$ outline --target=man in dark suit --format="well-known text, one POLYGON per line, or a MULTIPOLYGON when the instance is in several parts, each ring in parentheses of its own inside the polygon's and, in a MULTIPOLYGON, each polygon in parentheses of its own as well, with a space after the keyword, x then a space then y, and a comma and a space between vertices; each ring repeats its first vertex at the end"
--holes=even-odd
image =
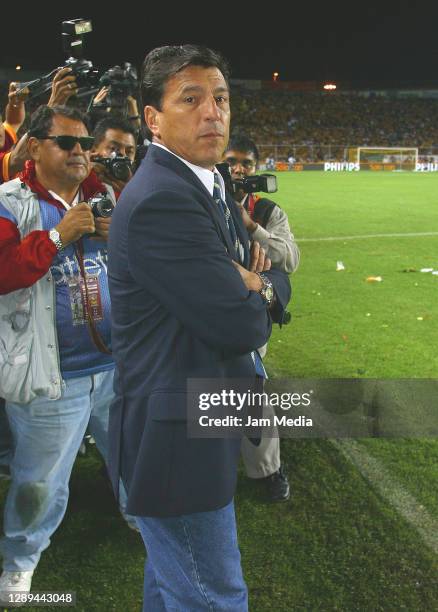
POLYGON ((112 343, 117 368, 116 397, 110 416, 111 456, 110 472, 116 491, 120 474, 128 490, 128 512, 136 516, 148 553, 145 575, 144 611, 153 612, 172 610, 192 612, 207 610, 247 611, 247 591, 241 569, 233 504, 240 439, 203 439, 187 437, 187 381, 191 379, 244 378, 253 380, 264 371, 256 349, 268 340, 273 320, 280 323, 291 292, 288 277, 282 272, 269 270, 271 264, 257 244, 248 250, 248 237, 235 203, 225 195, 224 181, 214 166, 220 161, 228 140, 230 113, 227 63, 216 53, 206 48, 186 45, 156 48, 147 55, 143 65, 142 92, 146 124, 152 134, 152 145, 136 174, 123 191, 112 220, 109 250, 109 272, 113 322, 112 343))

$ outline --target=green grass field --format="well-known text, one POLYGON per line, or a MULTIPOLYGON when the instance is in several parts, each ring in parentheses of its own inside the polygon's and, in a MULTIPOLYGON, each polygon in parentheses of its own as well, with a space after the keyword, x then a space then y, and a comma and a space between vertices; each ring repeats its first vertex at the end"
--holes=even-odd
MULTIPOLYGON (((438 268, 438 235, 410 236, 405 235, 438 232, 438 176, 402 173, 303 173, 279 173, 279 192, 273 197, 287 212, 302 253, 300 267, 292 277, 293 297, 290 308, 294 318, 290 325, 274 330, 266 361, 271 377, 336 378, 438 378, 438 276, 418 272, 423 267, 438 268), (368 276, 382 276, 382 282, 366 282, 368 276), (336 261, 343 261, 346 270, 337 273, 336 261), (402 233, 398 236, 350 237, 402 233)), ((437 489, 438 443, 437 439, 383 440, 367 439, 357 445, 362 458, 380 467, 398 497, 394 502, 376 478, 367 479, 338 446, 327 440, 290 440, 282 440, 282 456, 288 465, 293 497, 286 505, 267 505, 261 485, 240 475, 236 503, 242 560, 249 588, 251 612, 322 611, 369 612, 405 610, 409 612, 438 610, 437 548, 438 500, 437 489)), ((35 572, 33 591, 76 590, 78 611, 140 611, 144 551, 138 535, 127 528, 118 513, 106 483, 99 472, 101 461, 93 448, 76 462, 71 485, 71 496, 67 515, 35 572)), ((6 483, 0 483, 0 505, 4 502, 6 483)), ((34 611, 53 608, 27 608, 34 611)))

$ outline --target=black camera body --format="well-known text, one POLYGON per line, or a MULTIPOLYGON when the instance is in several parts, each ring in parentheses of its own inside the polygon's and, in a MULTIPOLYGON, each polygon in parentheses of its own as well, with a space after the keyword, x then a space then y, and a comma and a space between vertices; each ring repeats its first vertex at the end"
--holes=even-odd
POLYGON ((264 174, 249 176, 239 179, 232 179, 233 188, 233 192, 243 191, 245 193, 253 193, 257 192, 274 193, 278 191, 276 175, 266 173, 264 174))
POLYGON ((126 156, 124 156, 113 153, 111 157, 93 156, 92 158, 92 162, 96 162, 103 165, 110 174, 116 179, 123 181, 127 181, 130 177, 133 171, 133 165, 131 160, 126 156))
POLYGON ((101 193, 89 199, 87 203, 88 203, 95 218, 106 218, 111 217, 114 209, 114 205, 112 201, 106 193, 101 193))
POLYGON ((66 20, 62 22, 62 41, 63 49, 68 57, 63 67, 68 67, 72 70, 71 75, 76 76, 76 82, 79 88, 85 88, 89 89, 96 85, 97 71, 93 70, 93 66, 92 62, 83 58, 84 50, 84 35, 92 31, 92 21, 81 19, 66 20))
POLYGON ((232 179, 230 165, 226 162, 216 164, 216 167, 222 176, 224 180, 226 188, 232 193, 234 194, 240 191, 247 193, 263 192, 268 193, 274 193, 278 190, 277 183, 277 179, 275 175, 267 173, 245 177, 241 179, 232 179))
POLYGON ((68 66, 71 70, 71 76, 75 76, 78 88, 92 88, 96 86, 97 71, 93 69, 93 65, 91 61, 83 59, 78 59, 71 57, 66 60, 63 68, 68 66))
POLYGON ((137 70, 129 62, 125 62, 123 68, 117 65, 107 70, 101 77, 99 81, 101 86, 109 87, 109 89, 106 101, 107 105, 112 108, 121 108, 125 106, 127 97, 136 95, 138 88, 137 70))
POLYGON ((97 71, 93 69, 92 62, 83 58, 83 39, 84 35, 92 31, 92 26, 91 21, 80 18, 62 22, 62 43, 63 49, 68 58, 63 66, 56 68, 49 73, 32 81, 19 83, 17 85, 17 91, 27 88, 29 92, 29 98, 35 98, 50 90, 52 86, 52 80, 55 73, 62 68, 68 67, 72 70, 71 75, 75 76, 79 89, 78 96, 88 95, 94 91, 96 86, 97 71))

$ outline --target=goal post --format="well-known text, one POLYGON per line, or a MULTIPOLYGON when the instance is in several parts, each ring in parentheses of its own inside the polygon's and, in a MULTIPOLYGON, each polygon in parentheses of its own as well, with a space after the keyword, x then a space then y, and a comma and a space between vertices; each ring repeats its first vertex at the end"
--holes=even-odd
POLYGON ((379 166, 383 169, 392 170, 415 170, 418 163, 418 147, 376 147, 362 146, 351 149, 351 153, 355 154, 355 160, 359 165, 361 169, 380 169, 379 166))

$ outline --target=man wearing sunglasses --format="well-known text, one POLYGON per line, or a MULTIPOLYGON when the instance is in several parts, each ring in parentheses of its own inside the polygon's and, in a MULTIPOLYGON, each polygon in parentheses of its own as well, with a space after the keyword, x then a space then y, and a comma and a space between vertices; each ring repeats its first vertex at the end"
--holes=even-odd
MULTIPOLYGON (((299 262, 299 251, 290 229, 287 214, 272 201, 266 198, 261 198, 255 194, 246 194, 240 189, 234 196, 240 210, 244 224, 252 241, 257 241, 266 252, 266 256, 271 259, 272 267, 291 274, 297 267, 299 262)), ((242 457, 248 477, 259 480, 266 485, 269 500, 273 502, 284 502, 290 498, 290 486, 280 459, 280 443, 278 435, 269 437, 263 437, 261 443, 256 447, 247 437, 242 440, 242 457)), ((230 138, 224 158, 228 163, 234 180, 239 180, 255 174, 259 158, 259 154, 256 144, 244 134, 238 134, 230 138)), ((266 417, 271 417, 272 408, 266 406, 266 417)), ((267 345, 259 349, 260 354, 264 357, 267 345)))
POLYGON ((31 157, 20 177, 0 186, 0 397, 4 397, 15 447, 11 467, 12 478, 5 509, 3 538, 1 544, 4 571, 0 579, 0 602, 7 603, 10 593, 29 591, 33 572, 43 550, 49 546, 51 536, 63 519, 68 499, 68 484, 72 466, 88 424, 102 455, 106 458, 108 409, 113 396, 113 360, 108 348, 110 344, 110 307, 107 273, 107 237, 111 218, 95 218, 86 200, 108 191, 90 170, 90 152, 94 139, 89 136, 83 115, 75 109, 60 106, 51 108, 44 106, 35 111, 30 127, 28 148, 31 157))

